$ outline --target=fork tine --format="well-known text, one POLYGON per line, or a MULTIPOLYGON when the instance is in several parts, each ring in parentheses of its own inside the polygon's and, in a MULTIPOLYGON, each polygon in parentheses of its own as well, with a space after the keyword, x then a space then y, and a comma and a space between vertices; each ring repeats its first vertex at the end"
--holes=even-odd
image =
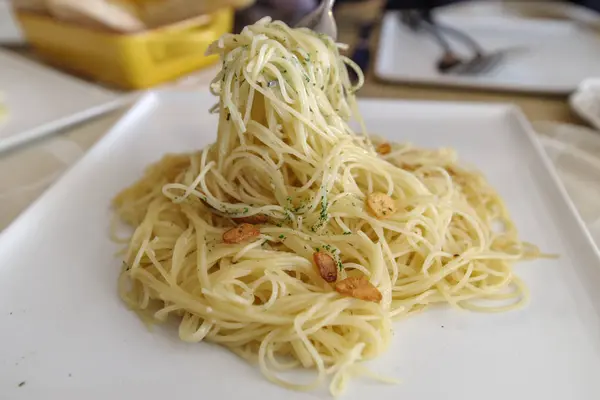
POLYGON ((481 74, 485 67, 487 61, 485 56, 481 56, 483 57, 479 57, 475 58, 471 64, 470 62, 466 72, 466 73, 472 75, 477 75, 481 74))
POLYGON ((503 57, 502 53, 492 53, 479 57, 475 57, 470 61, 465 64, 463 69, 459 73, 463 75, 481 75, 487 73, 491 71, 502 61, 503 57))
POLYGON ((502 53, 494 53, 492 54, 488 55, 486 61, 485 59, 478 73, 481 74, 485 74, 490 72, 496 68, 501 62, 504 58, 502 53))
POLYGON ((471 48, 475 54, 475 56, 455 69, 448 71, 451 73, 467 75, 477 75, 489 72, 496 67, 503 57, 503 52, 494 52, 486 53, 480 43, 469 34, 459 29, 435 22, 437 23, 432 23, 439 31, 447 34, 453 36, 471 48))
POLYGON ((481 57, 473 57, 468 61, 464 62, 452 69, 448 71, 450 74, 461 75, 474 75, 477 73, 479 66, 482 62, 481 57))
POLYGON ((486 73, 491 71, 508 58, 511 54, 515 55, 521 54, 525 51, 527 51, 527 47, 517 47, 506 48, 499 50, 486 54, 485 57, 489 58, 485 64, 482 68, 481 73, 486 73))

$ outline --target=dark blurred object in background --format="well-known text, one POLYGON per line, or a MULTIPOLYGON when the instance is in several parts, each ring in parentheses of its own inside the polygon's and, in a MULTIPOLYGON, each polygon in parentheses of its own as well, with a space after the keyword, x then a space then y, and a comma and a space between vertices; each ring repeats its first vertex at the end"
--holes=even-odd
POLYGON ((598 12, 600 12, 600 0, 570 0, 570 2, 589 8, 594 10, 598 12))
POLYGON ((421 9, 431 9, 449 5, 467 0, 388 0, 386 4, 386 10, 398 10, 421 9))
MULTIPOLYGON (((423 9, 431 9, 469 0, 387 0, 386 9, 391 10, 423 9)), ((565 0, 568 2, 575 4, 600 12, 600 0, 565 0)), ((520 0, 514 0, 515 2, 520 0)), ((552 0, 545 0, 550 1, 552 0)))
MULTIPOLYGON (((270 16, 274 19, 278 19, 292 25, 318 6, 321 0, 257 0, 254 5, 239 12, 236 19, 236 31, 240 31, 245 26, 253 23, 266 16, 270 16)), ((390 10, 425 9, 432 9, 438 7, 444 6, 464 0, 387 0, 386 9, 390 10)), ((336 6, 343 4, 363 2, 369 0, 337 0, 336 6)))
POLYGON ((269 16, 277 20, 281 20, 291 25, 298 21, 304 16, 316 8, 320 1, 318 0, 257 0, 255 4, 237 13, 236 18, 236 31, 240 31, 245 26, 253 23, 264 17, 269 16))
MULTIPOLYGON (((238 13, 236 27, 238 32, 244 26, 255 22, 261 18, 267 16, 282 20, 291 25, 318 6, 321 0, 257 0, 256 4, 238 13)), ((385 10, 407 10, 414 9, 429 10, 471 0, 387 0, 385 6, 385 10)), ((569 2, 595 10, 600 12, 600 0, 566 0, 569 2)), ((370 0, 337 0, 336 6, 348 3, 356 3, 370 0)))

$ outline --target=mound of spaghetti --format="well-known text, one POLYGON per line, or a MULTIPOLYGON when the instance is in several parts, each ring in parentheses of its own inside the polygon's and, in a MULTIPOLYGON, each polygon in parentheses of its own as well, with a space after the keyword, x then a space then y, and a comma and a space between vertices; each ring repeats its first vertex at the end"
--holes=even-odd
POLYGON ((113 200, 118 217, 136 229, 128 242, 119 293, 131 308, 160 322, 171 315, 178 319, 180 339, 191 342, 208 341, 222 345, 247 360, 257 362, 266 378, 291 389, 308 390, 328 381, 333 395, 341 393, 349 377, 367 372, 359 362, 377 357, 389 346, 392 321, 437 303, 478 311, 501 311, 520 306, 527 298, 524 285, 512 274, 512 263, 539 254, 536 248, 520 241, 500 198, 480 174, 458 167, 452 150, 424 150, 354 134, 348 123, 355 112, 354 88, 349 81, 346 64, 354 67, 330 38, 265 19, 235 35, 224 35, 210 50, 221 57, 222 69, 210 87, 220 100, 213 110, 220 115, 216 142, 201 151, 179 155, 168 155, 147 170, 144 177, 113 200), (308 383, 284 381, 279 372, 298 367, 316 370, 314 381, 308 383))

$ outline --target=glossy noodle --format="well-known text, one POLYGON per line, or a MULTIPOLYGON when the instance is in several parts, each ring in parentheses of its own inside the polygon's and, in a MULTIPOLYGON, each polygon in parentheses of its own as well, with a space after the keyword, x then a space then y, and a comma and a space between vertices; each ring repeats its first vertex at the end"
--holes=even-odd
POLYGON ((366 375, 380 379, 361 365, 361 361, 374 359, 388 349, 393 321, 436 304, 447 304, 460 309, 490 312, 505 311, 525 304, 527 289, 512 271, 515 261, 540 256, 536 247, 520 241, 500 197, 479 173, 460 167, 451 149, 430 150, 415 148, 408 144, 395 144, 354 132, 348 124, 353 117, 362 125, 353 96, 362 83, 362 73, 347 59, 341 56, 333 40, 304 29, 291 29, 284 24, 264 19, 237 35, 225 35, 209 50, 222 58, 222 68, 210 87, 218 99, 219 122, 216 142, 202 150, 180 155, 168 155, 147 170, 142 179, 115 197, 114 204, 118 217, 136 229, 128 242, 119 286, 122 298, 133 309, 157 322, 172 316, 178 321, 180 339, 190 342, 210 341, 225 347, 258 366, 268 380, 292 389, 309 390, 328 383, 332 395, 341 394, 351 376, 366 375), (281 372, 301 367, 315 371, 313 381, 294 380, 281 372), (350 85, 346 65, 356 69, 361 80, 356 88, 350 85))

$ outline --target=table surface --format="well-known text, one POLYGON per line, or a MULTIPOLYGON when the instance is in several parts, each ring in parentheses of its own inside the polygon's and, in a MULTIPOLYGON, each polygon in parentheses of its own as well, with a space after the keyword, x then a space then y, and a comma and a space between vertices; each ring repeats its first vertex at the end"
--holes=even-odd
MULTIPOLYGON (((0 231, 7 226, 26 208, 33 202, 72 165, 84 155, 86 151, 114 125, 126 110, 121 109, 50 136, 4 154, 0 154, 0 231)), ((576 124, 584 124, 571 112, 565 96, 554 96, 493 92, 392 84, 378 81, 370 69, 366 74, 366 83, 359 95, 365 97, 423 100, 514 103, 522 108, 529 119, 533 121, 544 120, 576 124)), ((338 21, 340 32, 340 41, 352 44, 355 40, 356 28, 361 22, 376 15, 377 0, 369 4, 361 5, 349 5, 338 10, 338 21)), ((371 45, 374 50, 378 40, 378 32, 374 33, 371 45)), ((29 55, 29 49, 16 49, 20 54, 29 55)))

